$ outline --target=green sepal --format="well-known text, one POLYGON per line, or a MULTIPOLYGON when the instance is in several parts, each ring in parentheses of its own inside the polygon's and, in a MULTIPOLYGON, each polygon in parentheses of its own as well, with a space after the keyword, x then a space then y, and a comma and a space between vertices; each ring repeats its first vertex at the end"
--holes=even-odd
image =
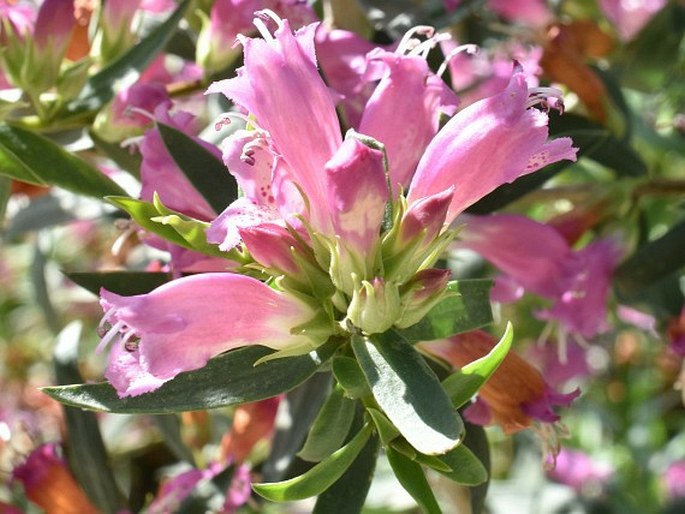
POLYGON ((470 280, 451 281, 448 285, 449 296, 434 306, 422 320, 410 327, 398 331, 406 340, 412 343, 447 338, 453 335, 480 328, 491 323, 493 318, 489 296, 493 281, 486 279, 472 279, 470 280))
POLYGON ((470 400, 497 369, 508 353, 511 347, 513 340, 513 326, 508 322, 505 332, 499 342, 492 349, 488 354, 470 363, 443 380, 442 385, 444 389, 452 401, 453 405, 458 408, 464 405, 470 400))
POLYGON ((410 444, 420 452, 429 455, 443 454, 457 446, 462 440, 464 429, 463 422, 452 405, 436 376, 415 348, 394 331, 390 331, 383 334, 376 334, 368 338, 357 335, 352 336, 352 348, 371 389, 374 399, 390 420, 410 444))
POLYGON ((342 446, 354 419, 356 402, 346 397, 342 387, 336 385, 319 412, 310 429, 307 438, 303 447, 297 455, 301 459, 311 462, 320 462, 342 446))
POLYGON ((209 223, 192 218, 165 207, 156 191, 153 196, 153 204, 160 215, 150 219, 151 221, 172 227, 188 244, 191 248, 201 253, 212 256, 226 258, 230 255, 233 257, 239 257, 238 251, 224 252, 219 249, 218 245, 207 242, 206 230, 210 227, 209 223))
POLYGON ((371 425, 367 423, 347 444, 300 476, 281 482, 252 484, 253 489, 261 496, 268 500, 279 502, 301 500, 320 494, 336 482, 352 464, 365 446, 372 433, 371 425))
POLYGON ((137 396, 120 398, 110 383, 84 384, 41 388, 44 393, 65 404, 85 409, 107 412, 160 414, 217 408, 262 400, 291 390, 313 375, 321 365, 331 357, 336 345, 329 343, 321 346, 316 351, 304 356, 275 360, 256 366, 254 362, 273 351, 261 346, 250 346, 230 351, 212 359, 201 369, 182 373, 156 390, 137 396))
POLYGON ((429 514, 441 514, 442 512, 422 469, 421 465, 405 456, 392 448, 388 448, 386 453, 388 460, 395 475, 400 483, 409 494, 413 497, 424 513, 429 514))

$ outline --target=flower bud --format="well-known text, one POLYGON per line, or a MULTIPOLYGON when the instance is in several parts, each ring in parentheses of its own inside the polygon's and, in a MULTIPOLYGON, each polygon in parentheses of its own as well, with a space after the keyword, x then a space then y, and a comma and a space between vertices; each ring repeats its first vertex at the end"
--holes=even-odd
POLYGON ((358 328, 367 334, 382 333, 389 329, 400 316, 400 296, 398 286, 391 282, 386 282, 381 278, 376 277, 371 282, 363 281, 355 290, 347 312, 348 319, 358 328))
POLYGON ((447 285, 451 275, 451 270, 437 269, 432 268, 420 271, 414 278, 402 287, 401 292, 401 315, 399 320, 394 324, 399 328, 407 328, 417 323, 440 301, 444 298, 448 291, 447 285))

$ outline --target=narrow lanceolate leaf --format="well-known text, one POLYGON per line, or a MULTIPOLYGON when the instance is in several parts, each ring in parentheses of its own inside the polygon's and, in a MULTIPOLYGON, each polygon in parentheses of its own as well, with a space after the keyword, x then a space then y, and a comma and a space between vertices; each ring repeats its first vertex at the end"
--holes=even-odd
POLYGON ((489 296, 492 281, 484 279, 452 281, 448 287, 452 295, 439 302, 419 323, 398 332, 411 343, 446 338, 456 334, 480 328, 492 322, 492 313, 489 296))
POLYGON ((282 482, 253 484, 253 489, 260 495, 268 500, 280 502, 300 500, 321 494, 339 479, 352 464, 365 446, 370 437, 372 432, 370 424, 366 424, 347 444, 322 461, 302 475, 282 482))
POLYGON ((316 354, 273 360, 254 367, 255 362, 273 351, 265 347, 253 346, 231 351, 210 360, 204 368, 181 374, 155 391, 134 397, 119 398, 114 388, 109 383, 87 384, 43 388, 42 391, 60 402, 76 407, 99 411, 121 413, 142 413, 159 414, 216 408, 261 400, 289 391, 307 379, 332 355, 335 344, 327 343, 319 348, 316 354))
MULTIPOLYGON (((112 469, 108 466, 109 458, 99 428, 98 422, 94 413, 68 407, 64 407, 65 420, 69 442, 67 449, 68 462, 71 469, 88 496, 103 513, 114 514, 123 510, 126 502, 117 487, 112 469)), ((57 339, 54 352, 54 364, 57 381, 63 383, 82 380, 78 367, 78 344, 81 333, 81 323, 74 322, 63 329, 57 339)))
POLYGON ((60 115, 63 119, 98 110, 113 98, 116 88, 134 83, 137 79, 164 47, 176 30, 190 3, 190 0, 184 0, 168 18, 128 51, 89 79, 78 98, 69 103, 60 115))
POLYGON ((160 213, 152 203, 127 197, 115 196, 110 196, 105 199, 112 204, 128 213, 137 224, 142 228, 150 232, 158 235, 164 239, 179 246, 192 249, 191 244, 184 239, 172 226, 152 221, 152 218, 158 217, 160 213))
POLYGON ((214 209, 218 213, 222 212, 238 195, 237 183, 228 171, 223 162, 198 143, 191 137, 180 131, 168 125, 156 123, 165 146, 176 163, 192 184, 214 209))
POLYGON ((372 336, 372 340, 359 336, 353 337, 352 347, 367 380, 376 401, 390 420, 410 444, 420 452, 429 455, 444 454, 458 445, 463 435, 463 423, 455 410, 437 378, 418 352, 396 332, 390 331, 383 334, 372 336))
POLYGON ((36 133, 5 124, 0 124, 0 174, 11 178, 38 185, 53 185, 81 195, 99 198, 109 195, 126 195, 125 191, 96 168, 63 149, 56 143, 36 133))
POLYGON ((336 355, 332 360, 332 371, 338 383, 345 391, 346 396, 354 399, 361 398, 370 394, 370 389, 363 373, 356 360, 350 357, 336 355))
POLYGON ((311 462, 319 462, 341 447, 348 433, 355 415, 356 402, 344 396, 344 390, 338 385, 333 390, 319 412, 310 430, 304 445, 298 454, 301 459, 311 462))
POLYGON ((493 349, 486 355, 470 363, 458 371, 446 378, 442 383, 444 389, 451 399, 454 406, 458 408, 467 403, 477 392, 496 370, 509 352, 513 339, 513 328, 510 322, 508 323, 504 334, 501 339, 493 349))
POLYGON ((313 514, 357 514, 361 512, 373 478, 379 450, 379 442, 378 437, 372 436, 352 464, 335 483, 320 495, 313 510, 313 514))
POLYGON ((172 279, 168 273, 158 272, 142 272, 116 271, 114 272, 65 272, 65 275, 76 284, 97 295, 101 288, 120 295, 128 296, 148 293, 172 279))
POLYGON ((442 462, 451 468, 449 472, 438 468, 434 469, 455 482, 463 485, 474 486, 484 483, 488 480, 488 473, 485 467, 473 452, 463 444, 446 454, 438 457, 442 462))
POLYGON ((387 457, 395 475, 400 483, 404 488, 415 500, 425 514, 441 514, 442 512, 428 483, 421 465, 398 452, 392 449, 387 449, 387 457))

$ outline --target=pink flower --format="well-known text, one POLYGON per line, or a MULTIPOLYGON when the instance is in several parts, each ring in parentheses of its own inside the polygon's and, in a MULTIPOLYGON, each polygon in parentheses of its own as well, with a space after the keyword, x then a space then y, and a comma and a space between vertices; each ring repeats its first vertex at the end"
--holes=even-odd
POLYGON ((105 312, 103 323, 111 324, 100 344, 101 349, 114 339, 105 375, 115 387, 120 396, 135 396, 155 389, 182 372, 203 367, 210 358, 236 347, 257 344, 276 349, 291 347, 306 347, 312 349, 325 340, 305 329, 295 330, 317 317, 313 307, 288 293, 275 291, 258 280, 245 276, 226 273, 208 273, 181 278, 161 286, 148 294, 125 297, 101 290, 101 303, 105 312))
POLYGON ((577 493, 594 493, 596 496, 596 489, 603 487, 610 479, 615 471, 608 465, 596 462, 590 456, 583 452, 566 448, 562 448, 556 459, 556 465, 547 471, 548 477, 555 481, 573 488, 577 493))
POLYGON ((37 52, 40 54, 48 53, 54 61, 60 62, 67 48, 71 34, 76 25, 76 19, 74 15, 74 4, 73 0, 45 0, 40 6, 37 17, 34 32, 34 40, 37 52))
POLYGON ((458 102, 457 98, 441 79, 430 71, 425 58, 417 54, 403 55, 401 47, 396 53, 378 49, 368 54, 367 60, 371 66, 375 65, 384 68, 385 72, 366 105, 360 122, 359 131, 384 143, 388 157, 391 183, 394 193, 398 195, 398 185, 406 189, 410 182, 419 161, 429 143, 438 131, 440 112, 453 114, 458 102))
POLYGON ((667 497, 671 500, 675 500, 685 498, 685 460, 679 460, 670 464, 664 473, 662 479, 666 492, 667 497))
MULTIPOLYGON (((180 372, 203 367, 209 358, 241 345, 260 344, 292 354, 308 352, 350 324, 368 335, 415 323, 446 291, 448 273, 430 270, 455 233, 448 226, 460 211, 499 185, 561 159, 576 159, 569 138, 547 141, 547 115, 532 107, 559 93, 528 89, 523 71, 516 67, 508 89, 458 112, 438 133, 437 114, 452 104, 445 88, 422 59, 443 35, 415 45, 408 38, 398 54, 378 53, 369 63, 385 68, 362 116, 361 126, 369 129, 377 139, 349 131, 343 141, 333 96, 318 72, 314 51, 314 23, 292 33, 289 23, 266 10, 254 21, 263 39, 241 37, 245 63, 234 78, 214 83, 207 92, 221 92, 249 113, 250 130, 235 131, 222 145, 223 160, 245 193, 213 220, 205 235, 224 252, 240 245, 246 261, 241 268, 268 278, 270 286, 248 276, 212 273, 179 279, 144 295, 125 298, 103 291, 104 322, 112 324, 100 347, 115 339, 106 375, 122 397, 154 390, 180 372), (405 123, 412 106, 416 107, 418 135, 405 123), (400 102, 396 92, 404 92, 409 107, 393 109, 400 102), (407 198, 397 185, 410 184, 407 198), (273 22, 278 26, 272 35, 265 24, 273 22), (387 148, 388 167, 381 149, 387 148)), ((144 143, 143 198, 157 190, 164 205, 202 218, 209 215, 206 204, 193 198, 192 189, 172 165, 153 131, 144 143)), ((552 418, 550 406, 566 401, 542 389, 538 418, 552 418)), ((191 119, 181 115, 167 121, 183 128, 191 119)), ((531 412, 538 407, 531 399, 531 412)))
POLYGON ((559 320, 566 331, 590 337, 606 329, 607 304, 611 275, 621 254, 620 249, 616 242, 609 240, 598 240, 575 252, 554 228, 519 215, 498 214, 485 217, 470 216, 463 218, 466 223, 455 246, 474 250, 504 273, 511 280, 528 291, 555 300, 551 308, 538 313, 539 318, 559 320))
POLYGON ((629 40, 636 36, 652 17, 666 5, 667 0, 644 0, 640 1, 628 0, 599 0, 600 6, 608 18, 615 26, 620 36, 623 40, 629 40))
POLYGON ((520 22, 534 26, 543 26, 552 21, 552 15, 547 4, 544 0, 488 0, 487 7, 509 21, 520 22))
POLYGON ((59 454, 59 446, 53 442, 36 447, 30 454, 25 462, 14 468, 12 475, 12 481, 22 484, 27 498, 32 502, 42 508, 46 514, 98 514, 99 512, 92 504, 69 471, 67 464, 59 454))
POLYGON ((508 87, 503 92, 475 103, 458 112, 438 133, 429 144, 419 162, 409 188, 408 200, 410 204, 419 199, 445 190, 454 184, 455 190, 447 217, 448 223, 467 207, 500 185, 537 170, 551 163, 566 159, 575 161, 576 149, 572 147, 570 138, 559 138, 548 142, 547 113, 530 108, 537 100, 531 100, 524 73, 520 66, 516 66, 508 87))
POLYGON ((343 97, 338 104, 342 110, 344 119, 349 127, 358 128, 365 105, 375 87, 374 81, 379 78, 368 69, 366 55, 373 50, 376 46, 353 32, 342 30, 329 30, 322 24, 317 31, 316 38, 316 46, 317 56, 323 73, 329 86, 343 97))

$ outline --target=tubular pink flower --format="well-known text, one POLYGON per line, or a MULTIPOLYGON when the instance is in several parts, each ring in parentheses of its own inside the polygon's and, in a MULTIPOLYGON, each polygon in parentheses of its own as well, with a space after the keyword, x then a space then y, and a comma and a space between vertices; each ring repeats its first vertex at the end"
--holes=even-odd
POLYGON ((667 4, 667 0, 645 0, 637 1, 615 0, 599 0, 599 5, 607 17, 615 26, 618 33, 623 40, 629 40, 636 36, 655 14, 667 4))
POLYGON ((101 304, 106 313, 103 322, 111 324, 99 347, 106 346, 111 340, 115 340, 105 375, 114 386, 121 397, 137 395, 154 390, 180 373, 203 367, 210 358, 233 348, 248 345, 261 345, 276 349, 309 345, 313 348, 322 341, 312 339, 309 335, 293 333, 294 328, 312 320, 316 313, 312 307, 288 293, 277 292, 256 279, 229 273, 207 273, 182 278, 161 286, 148 294, 125 297, 101 290, 101 304))
POLYGON ((614 473, 612 467, 606 464, 594 461, 588 454, 581 451, 566 448, 562 448, 556 459, 556 465, 551 469, 547 471, 548 477, 555 481, 573 488, 576 492, 581 493, 585 490, 588 491, 597 486, 603 487, 610 479, 614 473))
POLYGON ((488 0, 488 7, 504 18, 511 21, 520 22, 535 26, 544 26, 552 20, 552 13, 544 0, 488 0))
POLYGON ((425 59, 417 55, 408 55, 376 49, 366 57, 371 65, 382 63, 387 70, 366 104, 361 121, 359 131, 384 143, 388 157, 391 183, 394 194, 398 195, 399 185, 406 189, 409 184, 419 161, 427 146, 438 130, 440 111, 453 113, 458 101, 454 94, 441 79, 430 70, 425 59))
POLYGON ((316 38, 316 49, 319 62, 327 83, 334 90, 343 96, 339 106, 342 110, 344 119, 349 127, 358 129, 364 107, 375 87, 375 81, 380 77, 372 76, 367 68, 366 54, 378 47, 353 32, 344 30, 329 30, 322 24, 317 31, 316 38))
POLYGON ((301 244, 283 227, 274 223, 263 223, 257 226, 241 228, 239 232, 244 245, 255 260, 265 267, 281 271, 291 277, 296 277, 301 274, 301 270, 294 258, 293 253, 296 248, 301 249, 301 244))
POLYGON ((37 51, 41 54, 48 51, 54 60, 61 61, 68 45, 71 34, 76 25, 76 19, 74 15, 74 4, 73 0, 45 0, 40 6, 37 17, 34 32, 34 40, 37 51))
POLYGON ((131 22, 136 12, 140 6, 142 0, 118 0, 111 2, 105 2, 103 6, 101 16, 102 23, 105 28, 110 34, 115 35, 120 34, 121 32, 130 30, 131 22))
POLYGON ((547 297, 561 296, 566 288, 564 284, 559 284, 559 278, 567 275, 568 262, 572 257, 572 250, 562 236, 553 228, 524 216, 505 214, 498 214, 490 216, 463 216, 459 219, 465 223, 454 246, 458 248, 467 248, 478 253, 506 275, 514 279, 516 283, 530 292, 547 297))
POLYGON ((572 147, 570 138, 560 138, 548 142, 547 114, 536 109, 530 108, 529 91, 523 71, 517 66, 506 90, 499 94, 474 103, 456 114, 438 133, 428 146, 419 163, 409 189, 408 200, 410 205, 419 199, 444 190, 454 183, 456 189, 447 216, 448 224, 456 215, 500 185, 537 170, 548 164, 564 159, 575 161, 577 149, 572 147))
POLYGON ((254 115, 259 125, 269 133, 278 154, 282 156, 292 174, 291 180, 300 187, 308 199, 310 211, 309 220, 315 228, 324 233, 330 233, 331 225, 326 200, 325 175, 322 171, 341 143, 342 138, 332 96, 318 73, 314 52, 314 35, 317 24, 309 25, 292 34, 288 20, 279 20, 279 25, 273 36, 266 31, 261 20, 255 20, 265 39, 241 38, 244 48, 245 66, 238 71, 238 77, 213 83, 207 93, 220 92, 254 115))
MULTIPOLYGON (((140 144, 140 151, 142 156, 141 173, 142 189, 140 195, 141 199, 150 201, 156 191, 164 205, 171 209, 205 221, 213 219, 216 215, 213 209, 192 185, 178 166, 169 153, 157 128, 148 131, 140 144)), ((184 112, 180 112, 170 115, 163 104, 155 113, 158 120, 188 134, 193 132, 194 115, 184 112)), ((216 147, 198 138, 194 138, 196 142, 219 158, 219 152, 216 147)))
POLYGON ((380 229, 385 209, 385 204, 389 197, 387 181, 383 166, 383 156, 381 152, 371 148, 354 137, 348 137, 324 168, 329 183, 327 204, 331 212, 336 234, 340 236, 347 249, 357 256, 372 261, 379 239, 380 229))

